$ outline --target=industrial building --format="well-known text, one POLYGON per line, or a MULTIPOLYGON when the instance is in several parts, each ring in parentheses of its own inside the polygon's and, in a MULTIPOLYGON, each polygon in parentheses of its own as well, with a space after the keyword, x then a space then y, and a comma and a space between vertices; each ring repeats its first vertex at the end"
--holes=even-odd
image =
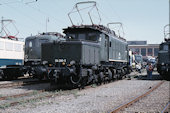
POLYGON ((143 56, 143 58, 148 57, 146 56, 151 56, 156 58, 158 55, 159 48, 159 44, 147 44, 147 41, 127 41, 128 43, 128 48, 133 51, 134 54, 138 54, 143 56))

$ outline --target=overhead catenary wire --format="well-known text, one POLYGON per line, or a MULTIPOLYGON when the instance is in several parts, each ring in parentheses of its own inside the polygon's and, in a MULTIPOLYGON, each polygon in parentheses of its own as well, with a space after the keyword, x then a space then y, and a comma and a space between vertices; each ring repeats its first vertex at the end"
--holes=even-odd
MULTIPOLYGON (((57 24, 64 25, 61 23, 66 23, 64 21, 53 16, 52 16, 48 13, 39 8, 37 8, 33 6, 31 5, 33 4, 30 4, 29 3, 29 1, 27 5, 26 1, 25 3, 24 0, 18 0, 14 2, 16 3, 20 3, 25 4, 23 5, 34 10, 43 15, 47 18, 51 19, 52 18, 55 22, 56 20, 57 24)), ((42 25, 41 26, 43 25, 44 29, 46 25, 45 21, 43 24, 38 21, 34 18, 31 17, 33 16, 28 16, 27 14, 27 16, 30 20, 34 22, 38 25, 42 25)), ((107 17, 109 16, 105 16, 107 15, 101 12, 103 11, 99 10, 101 8, 98 9, 100 14, 102 14, 104 18, 110 22, 114 21, 110 19, 107 17)), ((113 10, 108 2, 107 3, 108 7, 113 10)), ((37 0, 31 0, 30 1, 30 3, 31 3, 34 1, 36 3, 37 0)), ((5 4, 7 5, 11 8, 11 4, 10 7, 9 4, 5 4)), ((83 9, 79 9, 81 10, 85 9, 85 8, 81 8, 83 9)), ((15 9, 14 7, 13 9, 17 10, 17 8, 15 9)), ((95 16, 92 17, 97 18, 95 16)), ((112 10, 111 13, 113 13, 112 10)), ((26 18, 25 14, 24 15, 26 18)), ((85 7, 87 8, 89 7, 85 7)))
POLYGON ((43 11, 38 8, 32 7, 32 6, 28 4, 23 4, 26 6, 33 9, 34 10, 44 15, 49 18, 50 16, 52 18, 60 24, 62 24, 60 22, 64 23, 65 22, 61 20, 50 15, 50 14, 43 11))
MULTIPOLYGON (((47 31, 47 23, 50 23, 49 22, 49 20, 52 19, 54 23, 54 20, 56 22, 55 26, 56 24, 62 26, 64 25, 62 24, 66 22, 62 20, 53 16, 48 13, 44 11, 39 8, 36 8, 29 4, 26 4, 22 3, 29 8, 30 8, 45 16, 46 17, 45 24, 45 31, 47 31), (48 22, 47 22, 47 18, 48 18, 48 22)), ((56 30, 58 28, 57 26, 56 30)))
MULTIPOLYGON (((11 5, 12 4, 6 4, 2 7, 7 7, 11 9, 13 10, 11 11, 15 11, 18 15, 22 15, 23 16, 27 19, 28 19, 38 25, 43 26, 43 23, 39 22, 41 21, 36 20, 30 16, 28 15, 25 14, 27 13, 23 13, 22 10, 19 10, 11 5)), ((25 24, 24 27, 25 25, 29 27, 27 28, 29 28, 33 27, 29 24, 25 24)), ((21 34, 21 33, 20 32, 20 34, 21 34)), ((23 37, 23 36, 22 35, 22 37, 23 37)))
POLYGON ((0 3, 0 5, 1 5, 14 4, 19 3, 19 1, 11 1, 13 2, 8 2, 0 3))
MULTIPOLYGON (((24 4, 28 4, 33 3, 39 1, 37 0, 32 0, 34 1, 27 2, 24 4)), ((22 0, 22 1, 23 1, 24 0, 22 0)))
POLYGON ((119 14, 117 12, 114 8, 114 7, 110 5, 112 4, 108 1, 107 0, 106 4, 109 8, 111 11, 110 13, 112 13, 112 15, 117 15, 119 21, 123 21, 119 14), (113 14, 113 12, 114 12, 114 13, 113 14))
POLYGON ((22 16, 26 16, 25 17, 30 19, 32 21, 38 25, 41 25, 43 24, 41 23, 30 16, 29 16, 24 13, 23 13, 19 10, 16 10, 18 9, 13 7, 13 6, 5 5, 12 9, 17 11, 17 13, 21 14, 22 13, 22 16), (39 23, 40 24, 38 24, 38 23, 39 23))
MULTIPOLYGON (((45 18, 51 18, 57 22, 57 24, 64 25, 61 23, 65 23, 65 22, 61 20, 50 15, 48 15, 50 14, 43 11, 38 8, 36 8, 30 5, 29 3, 34 3, 32 2, 24 2, 24 0, 18 0, 16 1, 15 2, 15 3, 19 3, 25 5, 23 6, 27 6, 27 7, 32 9, 45 16, 47 17, 45 18)), ((9 4, 5 3, 6 4, 2 3, 3 4, 9 8, 13 9, 15 11, 19 14, 26 17, 27 18, 28 18, 36 24, 39 25, 43 26, 45 29, 46 23, 42 23, 34 18, 32 18, 32 16, 27 15, 21 11, 19 10, 16 9, 18 8, 15 8, 10 4, 11 2, 9 4)), ((31 0, 36 2, 38 0, 31 0)))
MULTIPOLYGON (((16 1, 8 2, 0 3, 0 5, 13 4, 23 2, 25 0, 18 0, 16 1)), ((34 1, 25 2, 25 4, 28 4, 33 3, 39 1, 37 0, 32 0, 34 1)))
MULTIPOLYGON (((109 1, 106 2, 105 1, 101 0, 101 2, 103 2, 103 4, 106 4, 111 11, 110 11, 111 15, 112 15, 116 17, 117 16, 118 20, 123 23, 123 20, 114 8, 113 6, 111 6, 111 3, 109 1)), ((109 21, 108 23, 110 23, 110 22, 114 22, 114 20, 112 20, 110 18, 108 18, 108 16, 102 12, 101 10, 99 10, 101 14, 103 15, 104 18, 109 21)), ((125 33, 125 27, 127 26, 125 24, 123 24, 124 28, 122 27, 122 30, 123 30, 123 35, 125 39, 126 33, 125 33)), ((116 20, 116 22, 118 21, 116 20)), ((110 16, 109 16, 110 17, 110 16)))

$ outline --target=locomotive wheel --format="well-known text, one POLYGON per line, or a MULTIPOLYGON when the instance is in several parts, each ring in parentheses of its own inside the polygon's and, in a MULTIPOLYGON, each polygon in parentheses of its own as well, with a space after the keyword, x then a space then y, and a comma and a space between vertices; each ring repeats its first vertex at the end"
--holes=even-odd
POLYGON ((116 69, 111 69, 112 75, 112 80, 115 80, 117 75, 116 74, 116 69))
POLYGON ((108 73, 109 83, 112 79, 112 73, 110 69, 108 69, 108 73))
POLYGON ((2 78, 3 80, 7 80, 7 76, 3 75, 2 78))
POLYGON ((104 80, 103 81, 104 77, 104 76, 103 72, 100 72, 99 74, 98 81, 99 85, 100 83, 101 85, 104 80))
POLYGON ((73 74, 73 75, 70 76, 70 80, 72 84, 77 85, 79 85, 82 78, 81 76, 73 74))
POLYGON ((15 75, 8 74, 6 78, 6 80, 16 80, 17 78, 17 76, 15 75))
POLYGON ((170 81, 170 76, 169 75, 170 73, 162 73, 160 74, 164 80, 166 80, 170 81))

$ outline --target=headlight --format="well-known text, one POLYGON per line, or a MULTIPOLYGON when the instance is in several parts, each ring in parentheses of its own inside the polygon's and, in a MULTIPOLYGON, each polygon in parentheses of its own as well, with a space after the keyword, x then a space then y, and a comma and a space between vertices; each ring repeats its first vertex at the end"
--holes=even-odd
POLYGON ((67 63, 63 62, 62 61, 62 65, 65 65, 67 63))
POLYGON ((29 60, 26 58, 25 61, 26 62, 29 60))
POLYGON ((54 65, 50 64, 49 63, 49 67, 52 67, 54 65))
POLYGON ((54 70, 55 74, 57 71, 58 70, 54 70))
POLYGON ((163 65, 164 65, 164 63, 160 64, 163 65))
POLYGON ((75 61, 73 59, 71 62, 70 60, 70 65, 74 65, 75 63, 75 61))

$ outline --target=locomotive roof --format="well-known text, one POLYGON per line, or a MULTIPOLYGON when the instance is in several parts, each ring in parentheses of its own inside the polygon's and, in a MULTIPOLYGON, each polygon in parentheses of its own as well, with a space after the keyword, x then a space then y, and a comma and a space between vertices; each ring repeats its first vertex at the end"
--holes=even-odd
POLYGON ((14 40, 18 41, 18 38, 15 36, 10 35, 8 36, 0 36, 0 38, 7 39, 14 40))
POLYGON ((64 35, 60 34, 62 33, 54 32, 42 32, 44 33, 40 33, 40 35, 53 35, 64 38, 64 35))
POLYGON ((121 37, 119 37, 114 33, 116 32, 112 30, 107 27, 106 27, 102 25, 98 25, 92 24, 94 25, 82 25, 78 26, 74 25, 70 27, 63 29, 64 31, 64 33, 71 31, 75 31, 75 29, 91 29, 104 33, 108 35, 116 36, 117 38, 121 40, 125 41, 127 40, 121 37))
POLYGON ((164 38, 165 42, 170 42, 170 38, 165 38, 165 40, 164 38))
POLYGON ((170 38, 165 38, 163 39, 166 40, 159 45, 170 44, 170 38))
POLYGON ((41 33, 37 35, 34 36, 30 36, 25 39, 28 39, 41 38, 41 39, 46 38, 54 38, 58 37, 59 38, 64 38, 62 39, 66 38, 61 34, 57 32, 48 32, 44 33, 41 33))

